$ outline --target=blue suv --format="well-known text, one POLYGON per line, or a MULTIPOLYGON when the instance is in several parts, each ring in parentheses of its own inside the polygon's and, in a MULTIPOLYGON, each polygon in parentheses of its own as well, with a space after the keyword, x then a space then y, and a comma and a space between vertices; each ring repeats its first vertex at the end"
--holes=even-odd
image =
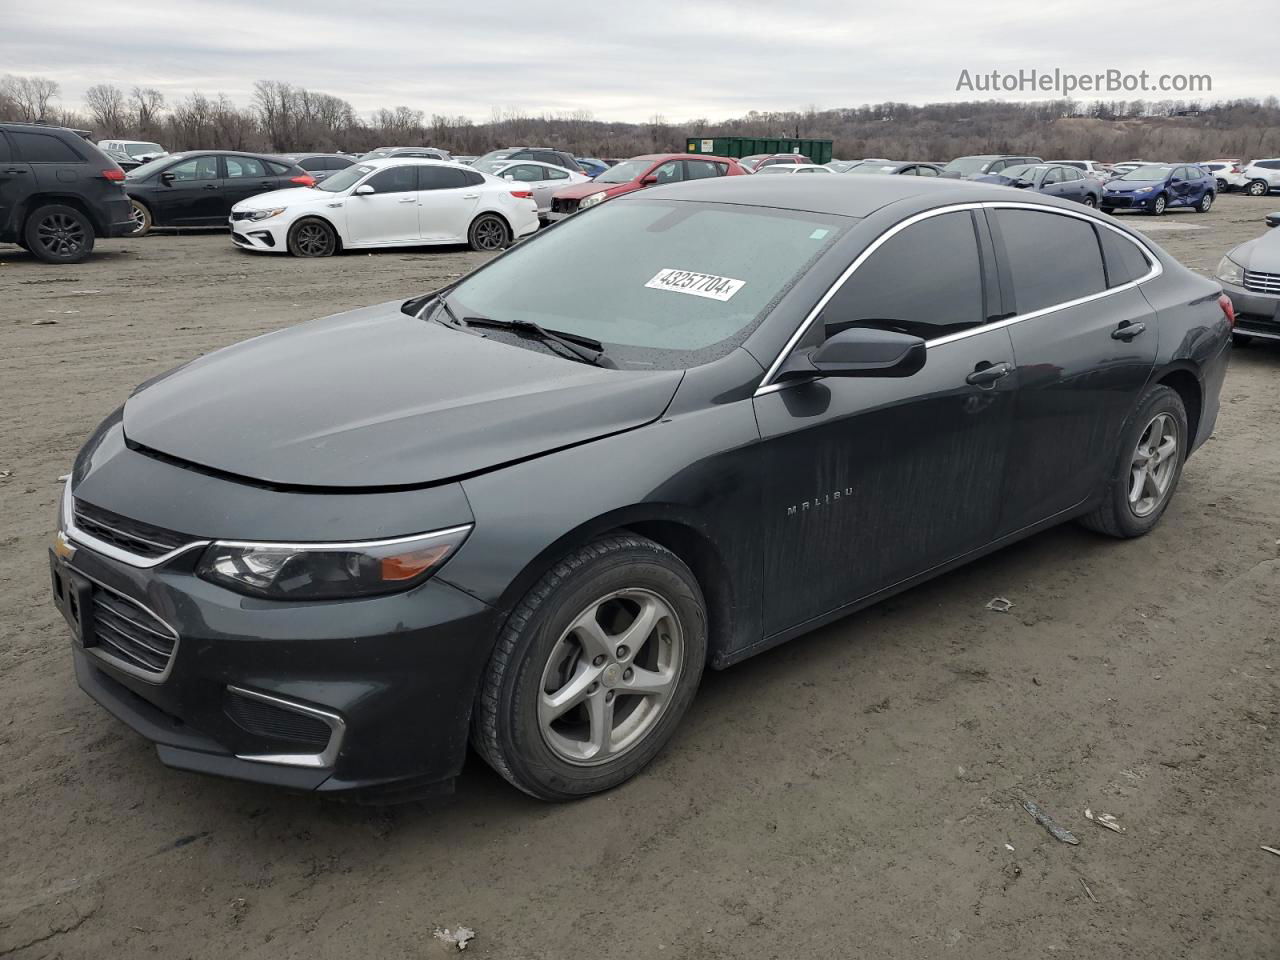
POLYGON ((1118 209, 1138 209, 1160 216, 1170 207, 1189 207, 1201 213, 1208 212, 1216 196, 1216 181, 1208 170, 1197 164, 1146 164, 1105 183, 1099 209, 1108 213, 1118 209))

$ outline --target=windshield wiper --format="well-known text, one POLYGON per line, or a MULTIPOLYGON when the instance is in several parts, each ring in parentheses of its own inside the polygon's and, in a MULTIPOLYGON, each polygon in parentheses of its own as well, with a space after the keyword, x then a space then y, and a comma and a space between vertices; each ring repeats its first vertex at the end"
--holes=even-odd
POLYGON ((431 295, 424 303, 416 315, 420 319, 426 319, 427 309, 433 304, 438 304, 446 315, 448 319, 438 319, 438 311, 433 313, 429 319, 433 319, 443 324, 461 330, 467 327, 456 315, 447 302, 447 296, 442 292, 431 295))
POLYGON ((484 327, 510 330, 519 333, 531 334, 549 344, 555 344, 567 351, 579 361, 607 368, 616 368, 616 364, 606 356, 603 345, 600 341, 581 335, 549 330, 529 320, 499 320, 481 317, 467 317, 462 322, 465 326, 484 327))

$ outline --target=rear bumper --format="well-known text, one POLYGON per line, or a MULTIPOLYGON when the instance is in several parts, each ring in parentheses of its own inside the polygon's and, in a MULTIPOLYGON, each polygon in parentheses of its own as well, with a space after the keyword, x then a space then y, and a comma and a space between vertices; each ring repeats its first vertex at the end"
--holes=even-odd
POLYGON ((133 232, 135 225, 132 218, 132 204, 127 196, 123 195, 119 198, 113 198, 102 203, 103 215, 103 222, 100 226, 103 236, 113 238, 125 236, 133 232))

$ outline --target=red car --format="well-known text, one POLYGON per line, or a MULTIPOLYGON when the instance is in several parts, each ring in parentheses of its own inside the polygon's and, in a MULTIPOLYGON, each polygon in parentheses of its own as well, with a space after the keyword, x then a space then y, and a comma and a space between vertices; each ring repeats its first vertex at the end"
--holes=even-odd
POLYGON ((614 197, 635 191, 651 185, 722 176, 744 175, 748 172, 735 159, 713 156, 681 154, 657 154, 636 157, 620 162, 589 182, 565 188, 554 193, 548 220, 557 221, 614 197))

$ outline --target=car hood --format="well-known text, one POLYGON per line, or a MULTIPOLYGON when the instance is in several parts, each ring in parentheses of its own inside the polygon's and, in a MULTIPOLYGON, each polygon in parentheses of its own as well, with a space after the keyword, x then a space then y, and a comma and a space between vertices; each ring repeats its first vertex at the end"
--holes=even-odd
POLYGON ((554 196, 559 198, 580 200, 597 193, 607 192, 611 197, 634 191, 639 188, 637 184, 630 182, 618 184, 609 184, 590 181, 564 188, 555 192, 554 196))
POLYGON ((1280 233, 1274 230, 1242 244, 1230 251, 1229 258, 1250 271, 1280 274, 1280 233))
POLYGON ((238 202, 233 206, 232 210, 261 210, 316 201, 333 201, 345 195, 337 194, 308 187, 294 187, 255 195, 238 202))
POLYGON ((1106 189, 1115 192, 1131 192, 1138 189, 1163 185, 1165 181, 1161 180, 1113 180, 1106 183, 1106 189))
POLYGON ((216 351, 143 385, 126 402, 122 423, 129 443, 205 468, 272 484, 305 487, 419 487, 457 478, 644 425, 662 415, 683 375, 682 371, 621 371, 596 367, 406 316, 394 301, 300 325, 216 351))

